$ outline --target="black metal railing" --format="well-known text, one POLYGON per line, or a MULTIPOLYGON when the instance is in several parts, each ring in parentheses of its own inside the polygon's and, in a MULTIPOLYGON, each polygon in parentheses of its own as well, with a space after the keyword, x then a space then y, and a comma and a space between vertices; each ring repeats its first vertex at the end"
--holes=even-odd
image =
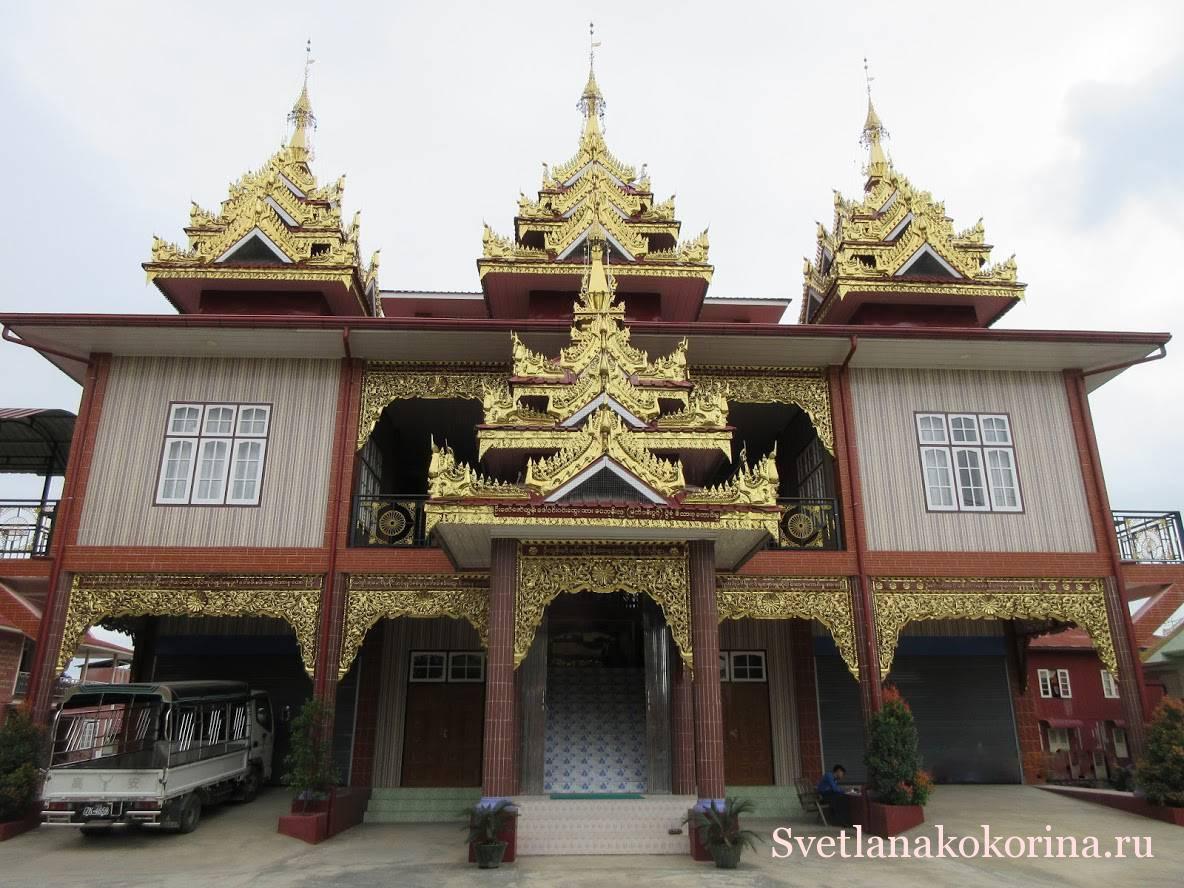
POLYGON ((772 544, 777 548, 811 550, 839 550, 843 548, 841 521, 836 500, 821 498, 778 498, 778 504, 781 509, 778 539, 772 544))
POLYGON ((1112 515, 1122 560, 1149 563, 1184 563, 1184 553, 1181 511, 1113 511, 1112 515))
POLYGON ((23 500, 0 500, 0 557, 41 557, 47 554, 52 536, 57 501, 23 500))
POLYGON ((13 693, 13 699, 21 699, 27 695, 30 678, 30 672, 17 672, 13 693))
POLYGON ((388 495, 384 496, 354 496, 352 529, 350 545, 357 547, 420 547, 432 545, 425 531, 425 516, 424 507, 426 496, 413 496, 388 495))

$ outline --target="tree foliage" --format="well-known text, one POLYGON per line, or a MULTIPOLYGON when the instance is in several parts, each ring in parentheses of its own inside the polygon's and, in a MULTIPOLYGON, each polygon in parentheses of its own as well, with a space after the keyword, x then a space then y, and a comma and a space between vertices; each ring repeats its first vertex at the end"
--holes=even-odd
POLYGON ((887 804, 925 804, 932 788, 932 781, 929 775, 921 769, 917 730, 911 710, 894 687, 885 688, 882 709, 869 719, 867 748, 865 756, 870 787, 877 801, 887 804))
POLYGON ((305 802, 312 798, 324 797, 332 787, 337 784, 338 776, 332 761, 332 747, 331 714, 327 706, 318 698, 309 698, 302 707, 299 713, 291 722, 289 751, 284 761, 286 771, 282 778, 285 783, 293 787, 305 802))
POLYGON ((1152 803, 1176 807, 1184 807, 1184 702, 1166 697, 1156 709, 1147 734, 1144 754, 1136 769, 1136 782, 1152 803))
POLYGON ((0 730, 0 821, 14 820, 26 816, 33 807, 39 791, 46 753, 46 736, 44 730, 35 724, 27 712, 19 710, 9 714, 0 730))

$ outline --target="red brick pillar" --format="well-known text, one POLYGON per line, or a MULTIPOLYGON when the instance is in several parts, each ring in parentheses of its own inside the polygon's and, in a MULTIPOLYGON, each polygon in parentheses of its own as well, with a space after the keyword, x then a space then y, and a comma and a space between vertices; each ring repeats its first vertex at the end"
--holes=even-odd
POLYGON ((57 665, 57 658, 63 643, 64 626, 69 603, 73 574, 61 570, 54 587, 50 588, 45 609, 43 613, 35 649, 28 696, 33 718, 38 724, 45 724, 49 716, 55 687, 60 674, 57 665))
POLYGON ((517 540, 495 538, 491 543, 491 565, 482 778, 482 801, 487 802, 510 797, 515 791, 515 685, 513 655, 515 598, 517 585, 517 540))
POLYGON ((692 676, 680 657, 676 665, 672 689, 672 792, 677 795, 689 795, 695 793, 695 759, 694 736, 694 702, 692 676))
POLYGON ((823 766, 815 668, 814 643, 810 621, 794 619, 791 628, 791 654, 793 666, 794 698, 796 710, 799 747, 800 775, 816 781, 824 771, 823 766))
POLYGON ((344 616, 348 595, 348 585, 345 575, 338 573, 325 576, 323 584, 320 621, 317 637, 317 647, 313 680, 313 694, 326 707, 327 719, 325 730, 332 736, 338 683, 344 616))
POLYGON ((725 792, 721 695, 719 671, 719 648, 714 541, 692 541, 688 544, 694 673, 693 680, 697 795, 699 805, 705 806, 724 798, 725 792))
POLYGON ((383 681, 382 667, 384 656, 385 631, 381 621, 368 635, 358 655, 356 667, 359 671, 358 679, 359 683, 353 742, 353 751, 350 781, 351 786, 368 788, 372 786, 376 746, 378 712, 383 681))

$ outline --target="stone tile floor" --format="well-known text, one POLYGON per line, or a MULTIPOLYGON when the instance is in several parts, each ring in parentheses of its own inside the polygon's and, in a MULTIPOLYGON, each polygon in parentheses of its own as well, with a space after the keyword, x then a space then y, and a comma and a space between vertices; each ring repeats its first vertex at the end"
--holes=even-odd
MULTIPOLYGON (((277 815, 288 805, 288 794, 272 789, 252 805, 209 808, 196 833, 186 836, 142 832, 87 839, 72 830, 43 829, 0 844, 0 885, 5 886, 195 886, 384 886, 445 888, 473 885, 574 888, 643 883, 649 888, 690 885, 735 886, 838 886, 1000 888, 1028 886, 1179 886, 1184 884, 1184 829, 1026 787, 1004 787, 938 787, 926 811, 927 823, 913 834, 935 835, 939 822, 948 833, 981 834, 981 824, 988 823, 996 834, 1043 835, 1046 823, 1061 835, 1098 836, 1104 843, 1119 835, 1150 836, 1153 860, 874 860, 772 859, 768 843, 756 854, 746 853, 741 869, 728 873, 677 856, 524 858, 497 871, 480 872, 465 863, 461 832, 454 824, 361 825, 315 848, 274 833, 277 815)), ((749 825, 768 835, 775 826, 791 826, 795 835, 838 835, 836 831, 800 819, 787 823, 760 820, 749 825)))

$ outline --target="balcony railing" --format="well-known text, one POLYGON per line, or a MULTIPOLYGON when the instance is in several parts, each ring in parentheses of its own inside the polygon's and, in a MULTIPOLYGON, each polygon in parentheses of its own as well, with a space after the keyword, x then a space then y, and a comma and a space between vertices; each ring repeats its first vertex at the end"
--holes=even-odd
POLYGON ((1184 563, 1183 533, 1180 512, 1116 511, 1112 514, 1122 560, 1149 563, 1184 563))
POLYGON ((0 557, 44 557, 47 553, 51 540, 57 501, 47 501, 43 503, 39 500, 0 500, 0 557))
POLYGON ((30 678, 30 672, 17 672, 13 693, 13 699, 22 699, 27 695, 30 678))
POLYGON ((427 497, 390 495, 386 496, 355 496, 354 501, 351 546, 360 547, 420 547, 432 545, 425 531, 424 503, 427 497))
POLYGON ((782 512, 779 522, 780 536, 773 544, 775 548, 810 550, 839 550, 843 548, 840 518, 836 499, 825 499, 786 498, 777 500, 782 512))

